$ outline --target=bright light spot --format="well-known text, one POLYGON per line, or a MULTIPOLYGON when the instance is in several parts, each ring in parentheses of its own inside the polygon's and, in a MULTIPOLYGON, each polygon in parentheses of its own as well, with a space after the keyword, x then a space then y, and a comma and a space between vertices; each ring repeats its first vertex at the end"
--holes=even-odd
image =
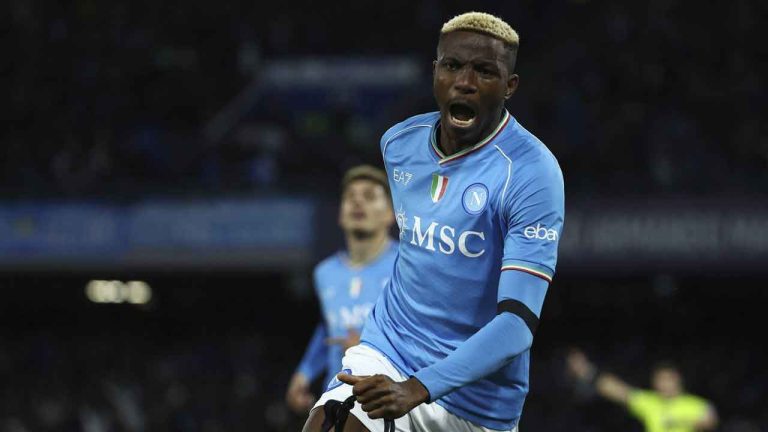
POLYGON ((145 304, 149 302, 152 296, 151 289, 148 284, 142 281, 129 281, 126 286, 128 289, 128 301, 133 304, 145 304))
POLYGON ((124 282, 116 280, 92 280, 86 285, 85 290, 86 297, 91 301, 95 303, 119 303, 146 304, 151 300, 152 296, 151 288, 145 281, 132 281, 124 282))

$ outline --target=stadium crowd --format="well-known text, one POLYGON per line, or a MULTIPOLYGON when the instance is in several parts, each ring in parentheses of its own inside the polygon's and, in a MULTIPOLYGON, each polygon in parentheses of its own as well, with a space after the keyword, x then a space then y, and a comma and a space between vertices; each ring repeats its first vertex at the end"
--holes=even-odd
MULTIPOLYGON (((373 28, 368 8, 354 2, 335 3, 332 9, 307 0, 264 6, 242 1, 221 5, 204 0, 183 3, 140 1, 45 3, 28 0, 12 0, 3 19, 11 31, 3 40, 7 61, 1 73, 9 91, 10 115, 3 136, 0 188, 4 196, 132 196, 148 194, 280 190, 303 184, 308 177, 334 186, 345 167, 358 162, 379 162, 377 139, 393 120, 435 108, 430 94, 405 92, 398 102, 378 107, 381 115, 365 119, 344 97, 330 98, 313 112, 291 115, 299 98, 257 97, 243 118, 220 139, 212 140, 202 132, 207 124, 259 74, 270 60, 314 56, 369 56, 409 55, 423 63, 422 79, 428 83, 438 25, 461 9, 451 2, 424 1, 417 4, 400 0, 377 4, 373 28)), ((761 20, 768 12, 764 2, 738 0, 725 9, 694 7, 686 1, 608 2, 575 0, 549 1, 489 2, 486 7, 516 24, 523 41, 518 67, 522 80, 520 91, 510 102, 510 110, 551 147, 567 176, 569 193, 690 192, 765 191, 768 184, 767 92, 764 35, 761 20)))
MULTIPOLYGON (((37 288, 2 305, 0 356, 0 430, 11 432, 54 431, 112 432, 163 431, 297 431, 304 420, 292 415, 284 403, 285 387, 317 320, 316 300, 296 298, 286 290, 265 290, 284 282, 277 278, 218 279, 214 278, 148 279, 156 289, 155 303, 145 310, 126 305, 88 305, 75 277, 52 283, 50 278, 2 279, 3 290, 14 284, 37 288), (36 308, 21 308, 41 298, 36 308)), ((619 407, 603 401, 580 397, 565 371, 565 355, 573 345, 585 349, 603 369, 622 374, 631 384, 648 388, 650 366, 659 359, 673 360, 683 369, 687 389, 714 402, 721 419, 720 432, 759 432, 768 429, 766 355, 752 332, 743 330, 760 327, 760 307, 767 300, 764 290, 744 279, 741 289, 722 294, 722 280, 659 278, 560 281, 551 291, 533 350, 532 387, 520 427, 530 431, 639 431, 643 429, 619 407)))

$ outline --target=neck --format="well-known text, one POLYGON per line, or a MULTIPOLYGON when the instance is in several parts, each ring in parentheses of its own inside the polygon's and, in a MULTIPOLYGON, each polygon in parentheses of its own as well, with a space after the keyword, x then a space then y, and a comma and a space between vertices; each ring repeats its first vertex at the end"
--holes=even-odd
POLYGON ((449 156, 459 152, 478 143, 487 137, 497 128, 499 124, 504 118, 506 108, 502 107, 497 121, 492 122, 479 133, 478 136, 463 136, 448 128, 441 126, 438 136, 439 140, 438 145, 443 152, 445 156, 449 156))
POLYGON ((381 231, 369 236, 357 236, 353 234, 347 234, 346 238, 347 248, 350 264, 354 266, 364 265, 378 257, 384 250, 388 244, 389 240, 386 231, 381 231))

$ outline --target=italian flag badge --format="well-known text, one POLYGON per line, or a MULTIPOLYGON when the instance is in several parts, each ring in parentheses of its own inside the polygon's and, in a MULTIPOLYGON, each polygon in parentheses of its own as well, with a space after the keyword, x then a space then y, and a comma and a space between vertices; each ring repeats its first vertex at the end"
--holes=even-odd
POLYGON ((445 194, 447 187, 449 178, 436 174, 438 173, 433 173, 430 193, 431 197, 433 203, 437 203, 445 194))

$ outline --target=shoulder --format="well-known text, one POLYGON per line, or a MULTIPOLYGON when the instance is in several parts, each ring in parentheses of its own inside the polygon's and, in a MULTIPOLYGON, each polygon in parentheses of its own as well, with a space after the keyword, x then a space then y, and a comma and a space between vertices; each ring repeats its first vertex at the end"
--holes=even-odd
POLYGON ((341 261, 339 257, 340 252, 336 252, 319 262, 315 267, 313 273, 316 280, 323 278, 338 272, 342 265, 341 261))
POLYGON ((636 389, 629 392, 628 403, 632 406, 638 407, 641 406, 646 406, 654 404, 659 400, 659 396, 653 391, 636 389))
POLYGON ((562 212, 564 207, 564 179, 559 165, 553 153, 536 137, 516 122, 509 126, 497 144, 497 149, 508 168, 507 173, 507 179, 502 196, 502 207, 509 211, 522 205, 532 199, 537 203, 547 203, 547 209, 559 209, 558 212, 562 212))
POLYGON ((510 126, 499 143, 499 149, 509 160, 512 165, 513 176, 518 177, 536 176, 550 179, 562 183, 563 174, 556 158, 545 144, 515 120, 510 126))
POLYGON ((432 112, 413 116, 389 128, 383 135, 381 140, 382 152, 394 140, 405 138, 411 134, 426 130, 431 130, 439 117, 439 112, 432 112))
POLYGON ((704 409, 709 406, 709 402, 703 398, 690 394, 686 394, 680 397, 680 398, 683 403, 687 405, 695 408, 704 409))

